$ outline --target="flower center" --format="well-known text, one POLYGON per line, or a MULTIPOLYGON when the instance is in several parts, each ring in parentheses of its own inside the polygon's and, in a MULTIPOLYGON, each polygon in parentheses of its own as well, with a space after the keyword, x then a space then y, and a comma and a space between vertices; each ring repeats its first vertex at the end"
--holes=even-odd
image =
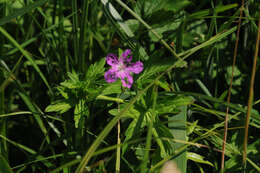
POLYGON ((125 65, 123 64, 119 64, 118 69, 120 71, 124 71, 125 67, 125 65))

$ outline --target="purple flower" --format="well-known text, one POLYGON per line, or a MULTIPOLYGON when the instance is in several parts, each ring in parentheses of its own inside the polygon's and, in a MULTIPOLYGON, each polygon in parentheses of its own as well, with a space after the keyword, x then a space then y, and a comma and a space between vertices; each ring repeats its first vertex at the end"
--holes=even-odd
POLYGON ((139 74, 143 69, 143 63, 140 61, 134 62, 136 63, 131 63, 132 58, 130 49, 128 49, 124 51, 118 60, 118 57, 116 55, 112 54, 108 54, 106 58, 106 61, 111 67, 105 74, 104 76, 106 81, 109 83, 113 83, 114 82, 119 78, 120 78, 124 87, 131 88, 131 87, 133 83, 133 78, 131 75, 132 73, 139 74))

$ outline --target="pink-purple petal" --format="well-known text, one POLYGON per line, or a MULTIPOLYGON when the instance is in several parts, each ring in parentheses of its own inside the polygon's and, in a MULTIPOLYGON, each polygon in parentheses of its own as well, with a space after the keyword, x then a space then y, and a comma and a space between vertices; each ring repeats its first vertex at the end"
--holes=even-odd
POLYGON ((132 88, 131 87, 133 83, 133 78, 130 74, 129 72, 122 72, 118 74, 118 76, 121 80, 123 86, 128 88, 132 88))
POLYGON ((130 49, 126 49, 122 54, 120 57, 120 61, 124 63, 130 63, 132 59, 131 50, 130 49))
POLYGON ((132 73, 139 74, 143 69, 143 63, 140 61, 135 62, 137 63, 133 63, 128 66, 127 69, 129 72, 134 72, 132 73))
POLYGON ((106 58, 107 65, 108 63, 110 66, 114 66, 118 64, 119 62, 117 56, 114 54, 108 54, 106 58))
POLYGON ((138 74, 139 73, 143 70, 143 63, 140 61, 134 62, 136 63, 131 63, 132 58, 131 51, 132 50, 128 49, 124 51, 120 57, 120 59, 118 59, 116 55, 112 54, 108 54, 107 58, 106 56, 107 65, 108 63, 111 67, 104 75, 106 81, 109 83, 115 82, 118 78, 120 78, 123 86, 128 88, 132 88, 131 87, 134 81, 133 80, 132 73, 138 74))
POLYGON ((117 71, 113 69, 108 70, 107 72, 105 72, 104 76, 105 80, 109 83, 112 83, 116 81, 118 77, 117 76, 117 71))

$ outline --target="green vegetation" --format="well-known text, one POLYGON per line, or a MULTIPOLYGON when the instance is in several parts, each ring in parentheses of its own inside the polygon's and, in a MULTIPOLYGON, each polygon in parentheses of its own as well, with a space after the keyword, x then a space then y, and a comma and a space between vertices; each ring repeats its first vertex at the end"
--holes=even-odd
MULTIPOLYGON (((258 89, 260 86, 258 53, 260 33, 258 22, 260 7, 260 0, 237 1, 161 0, 86 0, 82 1, 48 0, 0 0, 0 173, 25 172, 52 172, 75 173, 88 172, 98 173, 109 172, 139 172, 144 173, 159 172, 164 163, 172 159, 183 173, 224 172, 232 173, 243 172, 260 172, 260 93, 258 89), (112 66, 107 64, 106 57, 110 52, 119 57, 127 49, 131 49, 133 61, 143 65, 143 70, 133 75, 134 69, 127 71, 128 81, 133 76, 132 88, 123 87, 120 79, 110 84, 103 76, 112 66)), ((125 66, 116 65, 117 71, 129 67, 138 68, 133 64, 124 63, 125 66)))

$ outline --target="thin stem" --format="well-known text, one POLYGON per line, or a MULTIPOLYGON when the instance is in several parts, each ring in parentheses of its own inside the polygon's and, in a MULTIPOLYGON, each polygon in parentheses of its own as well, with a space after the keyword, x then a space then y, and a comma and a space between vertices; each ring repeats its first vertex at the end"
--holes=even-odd
MULTIPOLYGON (((118 131, 117 136, 117 142, 116 157, 116 162, 115 173, 119 173, 120 171, 120 160, 121 150, 121 146, 120 131, 120 118, 117 123, 117 131, 118 129, 117 133, 118 131)), ((118 114, 120 111, 120 106, 118 101, 117 105, 118 103, 118 114)), ((121 91, 123 94, 123 90, 121 86, 121 91)), ((118 97, 120 96, 119 94, 118 97)))
POLYGON ((121 150, 120 143, 121 145, 120 132, 120 120, 118 120, 117 129, 118 127, 117 142, 117 146, 116 161, 116 171, 114 172, 119 173, 120 171, 120 160, 121 150))
MULTIPOLYGON (((236 40, 233 57, 232 72, 231 81, 230 79, 230 84, 228 92, 227 102, 229 105, 231 97, 232 83, 233 85, 234 72, 236 61, 237 53, 239 38, 241 23, 242 16, 243 14, 244 0, 242 0, 242 5, 240 9, 240 14, 238 24, 236 36, 236 40)), ((225 164, 225 154, 226 144, 228 129, 229 111, 229 106, 227 106, 226 110, 225 121, 224 130, 224 134, 222 148, 221 166, 221 172, 225 171, 224 170, 225 164)))
POLYGON ((256 47, 255 52, 253 65, 251 77, 250 86, 248 102, 246 118, 245 127, 244 141, 243 160, 243 165, 244 169, 246 168, 247 152, 248 133, 248 132, 250 117, 251 113, 252 105, 254 90, 254 84, 256 68, 256 64, 257 60, 259 47, 260 35, 260 15, 259 13, 258 26, 258 31, 256 43, 256 47))

